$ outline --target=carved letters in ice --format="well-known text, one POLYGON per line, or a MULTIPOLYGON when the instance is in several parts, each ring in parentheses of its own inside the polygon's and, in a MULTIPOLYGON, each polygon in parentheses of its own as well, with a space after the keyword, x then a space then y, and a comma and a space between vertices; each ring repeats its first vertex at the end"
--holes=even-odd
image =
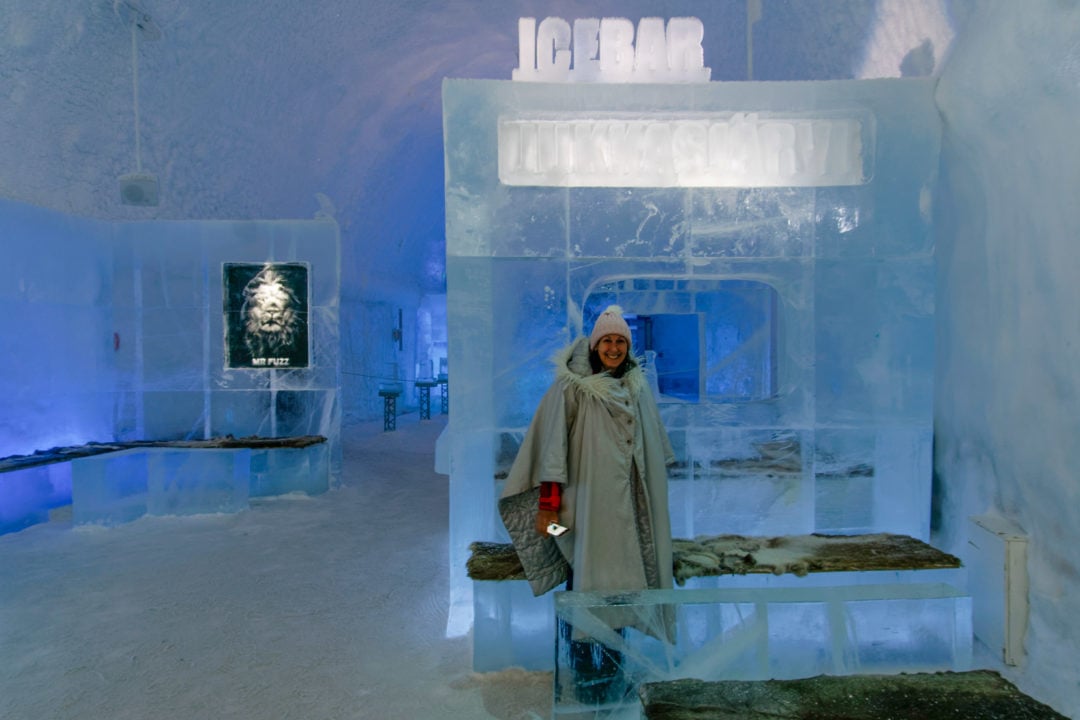
POLYGON ((537 25, 535 18, 519 18, 519 67, 511 72, 514 81, 549 82, 612 82, 671 83, 708 82, 712 71, 705 67, 702 43, 704 31, 701 21, 693 17, 671 18, 666 24, 661 17, 641 18, 636 33, 633 23, 625 18, 594 18, 576 19, 572 25, 562 18, 548 16, 537 25))
POLYGON ((868 121, 859 114, 833 117, 805 117, 775 113, 718 113, 681 116, 580 117, 501 117, 498 124, 499 178, 506 185, 578 187, 758 187, 855 185, 865 183, 870 173, 864 164, 864 144, 873 141, 863 133, 868 121))

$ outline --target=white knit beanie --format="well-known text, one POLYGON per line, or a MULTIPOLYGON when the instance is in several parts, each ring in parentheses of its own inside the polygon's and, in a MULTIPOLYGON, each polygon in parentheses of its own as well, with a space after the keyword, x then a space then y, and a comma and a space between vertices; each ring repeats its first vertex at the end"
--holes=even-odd
POLYGON ((600 339, 606 335, 613 334, 621 335, 626 338, 628 345, 632 344, 631 330, 622 315, 622 308, 617 305, 609 305, 597 319, 590 336, 589 341, 590 350, 594 349, 600 339))

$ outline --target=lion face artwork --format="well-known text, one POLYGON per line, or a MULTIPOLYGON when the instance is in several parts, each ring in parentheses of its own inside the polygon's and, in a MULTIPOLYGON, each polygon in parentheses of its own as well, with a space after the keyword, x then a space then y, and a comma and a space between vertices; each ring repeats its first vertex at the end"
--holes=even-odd
POLYGON ((243 291, 245 300, 241 312, 244 321, 245 335, 244 339, 253 358, 283 356, 290 352, 298 330, 298 322, 295 308, 299 303, 295 295, 271 267, 257 274, 243 291))
POLYGON ((308 362, 307 337, 307 266, 300 263, 269 263, 262 265, 226 264, 227 363, 229 367, 279 368, 306 367, 308 362))

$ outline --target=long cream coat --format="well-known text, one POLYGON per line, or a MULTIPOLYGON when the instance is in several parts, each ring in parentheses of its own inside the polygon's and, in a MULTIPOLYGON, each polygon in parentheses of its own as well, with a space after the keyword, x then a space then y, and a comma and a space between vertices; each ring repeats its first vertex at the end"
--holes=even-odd
POLYGON ((669 439, 660 419, 657 405, 640 367, 633 368, 618 380, 605 373, 592 374, 588 359, 588 340, 581 338, 555 355, 555 381, 541 400, 509 474, 499 504, 500 513, 515 546, 535 596, 555 588, 567 578, 567 565, 572 566, 574 591, 616 592, 672 587, 671 538, 666 467, 674 459, 669 439), (540 484, 548 480, 563 484, 560 522, 571 530, 557 538, 538 536, 534 527, 540 484))

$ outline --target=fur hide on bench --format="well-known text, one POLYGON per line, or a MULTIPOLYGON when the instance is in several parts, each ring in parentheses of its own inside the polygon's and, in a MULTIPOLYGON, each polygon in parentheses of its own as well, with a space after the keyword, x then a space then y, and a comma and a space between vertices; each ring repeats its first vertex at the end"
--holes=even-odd
POLYGON ((794 680, 740 681, 706 681, 691 679, 646 683, 639 690, 645 720, 699 720, 703 718, 754 720, 919 720, 927 718, 957 718, 985 720, 1067 720, 1064 716, 1021 692, 995 672, 986 669, 966 672, 951 672, 881 675, 823 676, 794 680))
MULTIPOLYGON (((736 574, 760 573, 805 575, 814 572, 908 570, 961 567, 960 559, 909 536, 880 533, 876 534, 845 536, 815 534, 772 537, 753 537, 734 535, 700 537, 693 540, 677 539, 673 540, 673 570, 676 583, 682 586, 688 578, 736 574)), ((525 580, 521 564, 511 543, 474 542, 470 545, 471 555, 467 562, 468 576, 474 580, 525 580)))
POLYGON ((315 435, 276 438, 272 437, 250 436, 239 438, 229 435, 203 440, 169 440, 155 441, 151 440, 102 443, 92 442, 77 446, 54 447, 48 450, 40 450, 28 455, 17 455, 0 458, 0 472, 12 471, 54 463, 71 461, 80 458, 138 448, 154 447, 181 448, 248 448, 255 449, 278 448, 304 448, 327 441, 327 437, 315 435))

